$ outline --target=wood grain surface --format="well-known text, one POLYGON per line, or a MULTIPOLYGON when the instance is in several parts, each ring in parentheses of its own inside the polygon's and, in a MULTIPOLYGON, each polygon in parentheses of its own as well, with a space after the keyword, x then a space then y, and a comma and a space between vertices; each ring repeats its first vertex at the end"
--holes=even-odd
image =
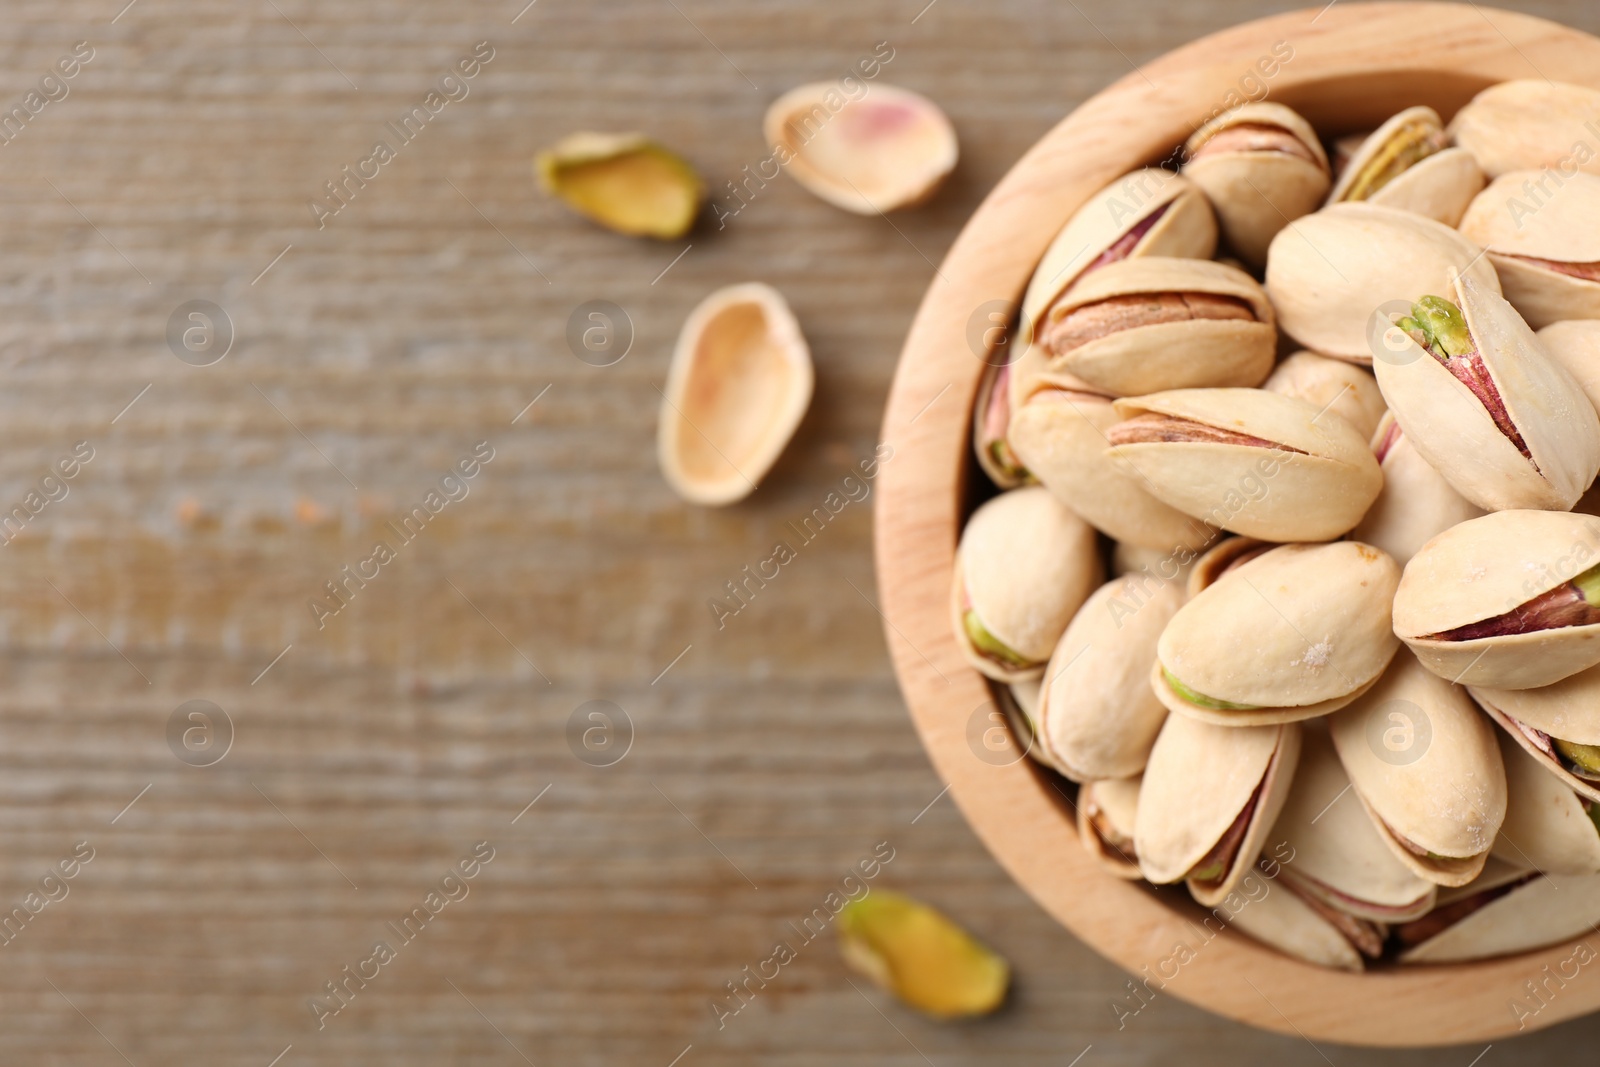
MULTIPOLYGON (((1069 935, 1010 882, 952 808, 907 719, 886 656, 870 554, 869 502, 850 502, 808 543, 792 532, 873 450, 896 354, 923 292, 965 218, 1019 156, 1091 92, 1185 41, 1275 9, 1268 3, 1127 4, 1110 2, 575 0, 315 3, 299 0, 16 0, 0 29, 0 117, 23 108, 0 150, 0 511, 24 510, 0 551, 0 900, 38 908, 0 948, 0 1062, 8 1064, 829 1064, 1470 1063, 1482 1048, 1377 1055, 1248 1030, 1164 997, 1118 1030, 1125 975, 1069 935), (885 40, 895 51, 882 76, 942 102, 963 138, 963 164, 938 200, 890 221, 842 215, 781 178, 676 244, 641 243, 596 230, 536 194, 529 163, 538 148, 575 129, 643 130, 686 153, 730 209, 726 184, 765 158, 760 114, 788 86, 841 74, 885 40), (751 501, 720 512, 681 505, 657 476, 653 448, 658 391, 679 321, 710 288, 754 277, 778 285, 798 313, 817 360, 817 398, 795 444, 751 501), (938 903, 1014 960, 1013 1002, 997 1018, 953 1027, 919 1019, 843 971, 831 932, 806 943, 794 929, 882 841, 895 855, 876 880, 938 903), (633 343, 613 366, 592 366, 568 346, 568 319, 590 300, 622 308, 633 343), (178 359, 167 336, 175 311, 199 299, 225 311, 232 347, 209 367, 178 359), (785 538, 798 556, 719 628, 707 604, 785 538), (494 855, 408 943, 392 931, 480 841, 494 855), (481 441, 494 455, 410 541, 391 531, 481 441), (494 55, 408 143, 391 132, 482 41, 494 55), (187 701, 211 701, 221 758, 202 768, 180 760, 187 701), (383 940, 399 947, 335 1016, 308 1006, 383 940), (394 156, 321 225, 309 205, 382 142, 394 156), (735 1016, 713 1009, 783 938, 798 955, 735 1016), (382 540, 395 556, 332 611, 325 589, 382 540), (581 745, 590 701, 610 701, 614 765, 581 745), (82 441, 94 455, 69 481, 40 481, 82 441), (71 78, 39 84, 82 40, 93 53, 71 78)), ((1600 1019, 1494 1047, 1483 1061, 1591 1062, 1600 1019)), ((1515 5, 1593 31, 1600 23, 1585 0, 1515 5)))

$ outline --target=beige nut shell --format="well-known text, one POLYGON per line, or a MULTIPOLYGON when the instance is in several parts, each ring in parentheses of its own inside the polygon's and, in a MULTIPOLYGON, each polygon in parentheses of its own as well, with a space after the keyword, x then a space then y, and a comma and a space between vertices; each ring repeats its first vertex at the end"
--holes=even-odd
POLYGON ((1385 413, 1372 437, 1375 452, 1386 437, 1392 437, 1380 463, 1384 479, 1382 492, 1351 536, 1386 551, 1402 567, 1434 536, 1453 526, 1484 514, 1484 510, 1466 500, 1420 455, 1394 421, 1392 413, 1385 413))
POLYGON ((1600 919, 1600 874, 1563 877, 1538 877, 1493 900, 1430 939, 1401 954, 1400 963, 1455 963, 1515 954, 1590 934, 1600 919))
POLYGON ((1600 783, 1574 775, 1523 727, 1540 731, 1552 738, 1590 745, 1600 745, 1600 667, 1593 667, 1550 685, 1534 689, 1498 690, 1476 687, 1469 690, 1474 699, 1520 748, 1557 780, 1590 802, 1600 803, 1600 783))
POLYGON ((1105 839, 1097 830, 1091 816, 1098 813, 1123 837, 1131 841, 1135 832, 1136 816, 1142 780, 1139 776, 1126 779, 1111 779, 1085 783, 1079 790, 1076 818, 1080 839, 1086 849, 1104 869, 1115 876, 1128 880, 1140 880, 1142 876, 1136 857, 1128 854, 1105 839))
POLYGON ((1302 350, 1291 354, 1279 362, 1260 387, 1268 391, 1298 398, 1314 405, 1320 410, 1344 419, 1361 435, 1370 439, 1387 408, 1372 372, 1349 362, 1302 350))
POLYGON ((1554 323, 1537 331, 1537 336, 1548 354, 1564 367, 1596 408, 1600 411, 1600 319, 1581 319, 1554 323))
MULTIPOLYGON (((1474 197, 1484 188, 1486 178, 1470 153, 1457 147, 1448 147, 1426 157, 1407 168, 1365 199, 1364 202, 1414 213, 1452 227, 1457 225, 1474 197)), ((1442 129, 1442 121, 1432 108, 1419 106, 1407 109, 1393 116, 1366 138, 1353 154, 1329 197, 1329 203, 1348 201, 1350 189, 1359 174, 1388 143, 1406 127, 1419 124, 1425 128, 1442 129)))
POLYGON ((1502 176, 1476 197, 1460 224, 1463 235, 1486 249, 1498 273, 1505 296, 1533 328, 1540 329, 1558 321, 1600 318, 1600 282, 1575 277, 1532 262, 1528 258, 1583 265, 1600 263, 1600 176, 1584 173, 1564 176, 1519 170, 1502 176))
POLYGON ((1286 954, 1319 966, 1357 973, 1364 971, 1365 961, 1349 940, 1293 890, 1281 883, 1269 885, 1267 894, 1251 901, 1232 917, 1232 925, 1240 931, 1286 954))
POLYGON ((1499 740, 1507 777, 1508 801, 1506 818, 1492 854, 1508 862, 1559 875, 1600 873, 1600 834, 1576 792, 1502 730, 1499 740))
POLYGON ((1591 173, 1600 173, 1600 158, 1592 154, 1580 162, 1574 155, 1574 144, 1585 137, 1588 125, 1600 117, 1600 90, 1564 83, 1553 83, 1541 78, 1500 82, 1483 90, 1458 112, 1447 129, 1457 144, 1470 152, 1491 179, 1517 170, 1540 170, 1570 162, 1591 173))

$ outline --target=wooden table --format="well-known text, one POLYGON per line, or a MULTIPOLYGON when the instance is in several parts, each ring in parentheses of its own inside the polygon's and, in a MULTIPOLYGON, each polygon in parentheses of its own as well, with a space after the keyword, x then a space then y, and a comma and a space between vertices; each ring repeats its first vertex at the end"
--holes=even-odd
MULTIPOLYGON (((1233 0, 1170 4, 860 0, 854 3, 516 0, 320 5, 300 0, 134 0, 13 3, 0 42, 0 118, 20 106, 1 144, 0 509, 13 516, 1 546, 0 899, 21 908, 0 938, 0 1063, 33 1064, 873 1064, 1356 1062, 1467 1064, 1481 1049, 1375 1056, 1247 1031, 1165 998, 1118 1030, 1112 1009, 1126 979, 1055 926, 1000 873, 942 795, 907 722, 888 667, 870 567, 868 503, 852 503, 720 629, 708 605, 872 452, 889 374, 920 293, 966 215, 1025 148, 1086 95, 1175 44, 1276 7, 1233 0), (537 149, 572 129, 641 129, 685 152, 730 210, 726 183, 766 156, 758 125, 767 101, 795 83, 840 75, 884 40, 895 52, 882 77, 936 97, 962 134, 963 165, 933 205, 885 221, 844 216, 782 178, 748 194, 741 213, 666 245, 594 230, 535 193, 528 163, 537 149), (817 359, 817 398, 794 446, 750 502, 719 512, 682 506, 657 476, 653 447, 657 392, 679 321, 709 288, 753 277, 778 285, 796 307, 817 359), (809 943, 795 929, 880 841, 894 856, 877 880, 940 904, 1015 961, 1013 1003, 995 1019, 957 1027, 924 1022, 845 972, 830 932, 809 943), (568 347, 568 318, 587 301, 610 301, 631 348, 609 367, 568 347), (797 956, 735 1015, 727 993, 782 940, 797 956), (474 448, 491 459, 428 497, 474 448), (429 121, 405 141, 390 126, 419 106, 429 121), (480 44, 474 77, 440 82, 480 44), (417 505, 429 518, 403 537, 393 529, 417 505), (72 479, 44 478, 78 447, 72 479)), ((1488 1053, 1591 1063, 1598 1019, 1488 1053)), ((1516 6, 1600 31, 1584 0, 1516 6)))

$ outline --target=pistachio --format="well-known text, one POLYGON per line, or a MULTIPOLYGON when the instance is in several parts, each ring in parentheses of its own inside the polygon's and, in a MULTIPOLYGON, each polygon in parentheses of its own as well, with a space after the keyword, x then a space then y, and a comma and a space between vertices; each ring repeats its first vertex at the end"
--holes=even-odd
POLYGON ((1413 447, 1392 414, 1385 412, 1371 443, 1385 480, 1380 495, 1351 535, 1380 549, 1404 566, 1428 540, 1449 528, 1485 512, 1461 496, 1413 447))
POLYGON ((1600 411, 1600 320, 1590 319, 1554 323, 1539 330, 1536 335, 1548 354, 1558 362, 1578 384, 1593 405, 1600 411))
POLYGON ((1265 390, 1300 399, 1315 405, 1321 410, 1345 419, 1362 437, 1370 438, 1387 408, 1372 373, 1346 361, 1331 358, 1307 351, 1297 351, 1279 363, 1261 386, 1265 390))
POLYGON ((675 154, 639 134, 614 134, 582 132, 568 136, 536 157, 535 170, 542 188, 594 222, 627 235, 671 239, 684 235, 693 224, 705 195, 705 184, 691 166, 675 154))
POLYGON ((1600 176, 1584 173, 1566 175, 1518 171, 1502 175, 1476 198, 1460 223, 1463 235, 1485 248, 1498 273, 1506 297, 1535 330, 1563 320, 1600 318, 1600 176))
POLYGON ((1002 489, 1015 488, 1031 480, 1031 476, 1008 442, 1007 433, 1011 415, 1010 390, 1011 362, 989 365, 981 379, 973 411, 973 447, 980 466, 994 483, 1002 489))
POLYGON ((1470 152, 1451 146, 1439 116, 1431 107, 1411 107, 1392 117, 1357 146, 1328 199, 1330 203, 1363 201, 1419 214, 1449 226, 1456 225, 1474 196, 1484 187, 1485 178, 1470 152))
POLYGON ((1600 667, 1591 667, 1547 686, 1523 689, 1495 689, 1473 686, 1470 694, 1519 746, 1553 777, 1591 803, 1600 802, 1600 768, 1595 759, 1595 749, 1600 746, 1600 667))
POLYGON ((1287 881, 1282 881, 1279 886, 1231 916, 1234 928, 1288 955, 1320 966, 1357 973, 1364 971, 1364 958, 1377 956, 1381 951, 1385 928, 1323 903, 1287 881))
POLYGON ((1417 300, 1410 315, 1399 319, 1385 340, 1393 355, 1375 363, 1376 378, 1393 414, 1413 446, 1465 498, 1483 509, 1532 508, 1563 510, 1572 507, 1600 470, 1600 417, 1579 386, 1502 296, 1470 275, 1460 275, 1447 290, 1455 299, 1430 294, 1417 300))
MULTIPOLYGON (((1512 864, 1529 865, 1548 873, 1565 875, 1600 873, 1600 828, 1592 818, 1599 807, 1580 798, 1574 790, 1503 731, 1499 739, 1507 777, 1508 799, 1506 818, 1492 854, 1512 864)), ((1573 742, 1552 741, 1558 749, 1573 742)), ((1600 762, 1594 768, 1600 774, 1600 762)))
POLYGON ((1077 821, 1080 838, 1085 848, 1104 868, 1117 877, 1135 881, 1141 878, 1134 835, 1138 802, 1142 779, 1135 777, 1085 782, 1078 791, 1077 821))
POLYGON ((953 1018, 986 1014, 1001 1006, 1009 985, 1010 969, 1007 962, 939 911, 905 895, 881 888, 845 904, 839 915, 840 947, 845 963, 916 1010, 937 1018, 953 1018))
POLYGON ((1188 573, 1187 593, 1190 600, 1212 585, 1226 573, 1279 546, 1253 538, 1233 536, 1223 539, 1205 552, 1193 565, 1188 573))
POLYGON ((1170 391, 1114 402, 1124 421, 1107 430, 1107 455, 1143 481, 1154 496, 1182 512, 1220 528, 1270 541, 1323 540, 1341 535, 1354 527, 1381 490, 1381 474, 1366 441, 1341 419, 1327 416, 1305 401, 1257 389, 1219 388, 1170 391))
POLYGON ((686 500, 705 505, 726 505, 748 496, 773 465, 795 431, 812 397, 814 374, 808 346, 782 294, 762 283, 747 283, 716 290, 691 312, 680 334, 668 373, 657 434, 658 460, 668 482, 686 500))
POLYGON ((1600 874, 1554 878, 1512 868, 1478 893, 1441 905, 1437 912, 1397 931, 1402 948, 1400 963, 1454 963, 1512 955, 1582 937, 1600 921, 1600 874))
POLYGON ((1575 139, 1600 113, 1600 90, 1542 79, 1505 81, 1487 87, 1457 113, 1448 129, 1456 143, 1470 152, 1491 179, 1513 171, 1577 166, 1590 173, 1600 173, 1600 157, 1575 153, 1575 139))
POLYGON ((1187 142, 1184 175, 1200 187, 1211 201, 1228 244, 1245 262, 1257 268, 1264 264, 1269 242, 1285 224, 1316 209, 1330 186, 1330 167, 1316 132, 1299 114, 1279 103, 1262 102, 1243 105, 1219 116, 1202 126, 1187 142))

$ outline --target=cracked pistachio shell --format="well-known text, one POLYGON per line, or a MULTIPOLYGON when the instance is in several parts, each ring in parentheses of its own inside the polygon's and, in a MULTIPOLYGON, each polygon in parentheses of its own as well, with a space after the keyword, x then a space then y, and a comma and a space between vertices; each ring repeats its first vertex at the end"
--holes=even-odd
POLYGON ((1499 739, 1507 778, 1508 792, 1507 814, 1492 854, 1512 864, 1529 865, 1548 874, 1569 875, 1600 873, 1600 834, 1583 801, 1569 785, 1547 770, 1546 765, 1503 732, 1499 739))
POLYGON ((1136 574, 1106 582, 1087 599, 1063 634, 1046 669, 1038 709, 1040 739, 1052 762, 1073 782, 1129 777, 1141 773, 1167 712, 1151 690, 1148 682, 1160 635, 1185 598, 1183 587, 1175 581, 1163 583, 1136 574))
POLYGON ((941 109, 924 95, 876 81, 860 96, 851 96, 839 82, 818 82, 799 86, 782 95, 769 107, 764 120, 764 134, 784 168, 809 192, 841 209, 865 216, 920 204, 932 196, 955 167, 959 152, 955 130, 941 109))
POLYGON ((1219 542, 1204 553, 1194 564, 1188 573, 1187 586, 1187 596, 1191 599, 1213 584, 1226 572, 1277 547, 1274 543, 1253 538, 1233 536, 1219 542))
POLYGON ((1536 335, 1548 354, 1558 362, 1578 384, 1593 405, 1600 411, 1600 318, 1557 322, 1538 330, 1536 335))
POLYGON ((1528 689, 1494 689, 1474 687, 1469 690, 1475 700, 1531 758, 1541 765, 1554 779, 1589 801, 1600 803, 1600 782, 1576 776, 1547 749, 1547 742, 1536 734, 1541 733, 1551 738, 1584 745, 1600 745, 1600 665, 1580 672, 1551 685, 1528 689))
POLYGON ((1570 626, 1465 640, 1441 640, 1428 637, 1499 616, 1571 580, 1595 564, 1600 546, 1600 518, 1574 513, 1525 510, 1495 512, 1458 524, 1430 540, 1406 565, 1393 604, 1393 629, 1427 669, 1444 678, 1464 685, 1500 689, 1528 689, 1550 685, 1600 662, 1600 625, 1570 626))
POLYGON ((986 1014, 1001 1006, 1009 985, 1010 969, 1006 961, 941 912, 910 897, 884 888, 847 903, 839 914, 839 937, 845 963, 916 1010, 937 1018, 954 1018, 986 1014))
POLYGON ((1231 569, 1179 609, 1160 637, 1152 684, 1164 705, 1183 716, 1221 725, 1284 723, 1326 715, 1350 703, 1377 681, 1399 646, 1387 618, 1400 570, 1389 557, 1367 545, 1348 541, 1323 544, 1281 546, 1231 569), (1168 675, 1211 702, 1247 706, 1227 709, 1199 705, 1172 685, 1168 675))
POLYGON ((1400 963, 1449 963, 1483 959, 1516 954, 1578 938, 1591 932, 1600 919, 1600 873, 1556 878, 1538 876, 1491 901, 1399 956, 1400 963))
POLYGON ((1385 160, 1419 140, 1443 140, 1441 117, 1430 107, 1411 107, 1390 118, 1356 148, 1329 197, 1329 203, 1360 201, 1415 213, 1449 226, 1456 226, 1474 197, 1484 188, 1486 179, 1472 154, 1458 147, 1443 147, 1404 168, 1373 191, 1365 192, 1355 184, 1373 166, 1383 167, 1385 160))
POLYGON ((1451 271, 1464 271, 1497 293, 1500 285, 1493 266, 1479 254, 1481 250, 1452 229, 1420 215, 1367 203, 1340 203, 1294 221, 1275 238, 1269 251, 1265 286, 1278 314, 1280 328, 1308 349, 1368 366, 1375 356, 1368 335, 1369 322, 1380 307, 1398 300, 1414 301, 1425 295, 1451 292, 1451 271))
POLYGON ((1287 797, 1301 747, 1300 725, 1222 727, 1181 716, 1169 716, 1152 750, 1141 785, 1134 837, 1138 861, 1146 879, 1158 885, 1187 880, 1195 899, 1209 908, 1222 901, 1252 869, 1287 797), (1204 883, 1187 877, 1229 832, 1254 799, 1255 803, 1234 859, 1218 880, 1204 883))
POLYGON ((1034 480, 1010 446, 1007 435, 1011 414, 1009 385, 1012 371, 1011 363, 989 364, 981 378, 973 410, 973 449, 980 467, 993 483, 1001 489, 1015 488, 1034 480))
POLYGON ((1171 391, 1115 401, 1116 412, 1127 420, 1143 414, 1166 415, 1265 440, 1290 449, 1208 441, 1154 441, 1114 445, 1105 452, 1133 477, 1138 477, 1158 499, 1204 522, 1240 534, 1278 542, 1324 540, 1339 536, 1355 526, 1381 490, 1381 473, 1366 440, 1340 418, 1321 418, 1318 408, 1304 401, 1258 389, 1220 388, 1171 391))
POLYGON ((1600 173, 1600 158, 1591 151, 1587 156, 1576 154, 1573 147, 1591 131, 1590 125, 1600 118, 1600 90, 1564 83, 1552 83, 1541 79, 1505 81, 1488 87, 1461 109, 1450 123, 1449 132, 1457 144, 1470 152, 1491 179, 1512 171, 1576 165, 1591 173, 1600 173))
POLYGON ((1140 395, 1165 389, 1259 385, 1273 369, 1277 337, 1274 312, 1264 290, 1249 275, 1236 268, 1205 260, 1145 256, 1109 264, 1087 275, 1047 309, 1039 329, 1046 333, 1058 322, 1085 306, 1116 298, 1194 293, 1236 299, 1249 306, 1255 320, 1201 318, 1134 326, 1086 342, 1062 354, 1052 354, 1045 345, 1048 371, 1064 371, 1088 383, 1095 391, 1115 396, 1140 395))
POLYGON ((639 134, 616 134, 581 132, 570 135, 536 157, 535 168, 541 187, 587 218, 623 234, 664 239, 678 238, 691 229, 705 195, 705 184, 691 166, 675 154, 639 134))
MULTIPOLYGON (((1344 795, 1352 786, 1326 730, 1306 729, 1301 756, 1290 795, 1271 833, 1272 841, 1288 844, 1293 857, 1282 864, 1281 877, 1300 893, 1359 918, 1382 923, 1402 922, 1419 917, 1433 908, 1437 891, 1434 884, 1420 877, 1395 857, 1360 803, 1344 795)), ((1600 850, 1600 834, 1595 835, 1600 850)))
POLYGON ((811 400, 814 376, 809 348, 785 299, 774 289, 758 282, 723 287, 709 295, 691 312, 679 336, 669 370, 658 426, 658 460, 668 483, 685 499, 701 505, 725 505, 747 497, 771 468, 794 433, 811 400))
POLYGON ((1505 296, 1535 330, 1563 320, 1600 318, 1600 281, 1577 277, 1535 261, 1593 267, 1600 264, 1600 176, 1580 172, 1569 176, 1522 171, 1504 174, 1476 197, 1459 226, 1464 236, 1486 249, 1497 271, 1505 296))
POLYGON ((1105 431, 1120 420, 1109 398, 1070 390, 1043 389, 1033 394, 1021 408, 1013 412, 1007 437, 1012 448, 1034 476, 1092 525, 1117 540, 1169 555, 1177 548, 1193 549, 1207 543, 1215 533, 1208 526, 1155 497, 1142 477, 1114 464, 1106 454, 1105 431))
POLYGON ((1006 684, 1038 676, 1077 609, 1104 578, 1094 531, 1043 487, 1028 487, 1001 494, 980 506, 968 522, 958 547, 951 597, 952 621, 957 639, 970 664, 988 677, 1006 684), (979 653, 966 632, 964 617, 968 604, 989 634, 1022 657, 1022 665, 1007 665, 979 653))
POLYGON ((1077 806, 1077 822, 1080 838, 1086 850, 1111 874, 1129 880, 1140 880, 1142 876, 1133 845, 1138 804, 1142 781, 1140 777, 1112 779, 1084 783, 1079 790, 1077 806), (1118 840, 1110 840, 1096 823, 1103 823, 1118 840))
POLYGON ((1413 446, 1463 497, 1488 511, 1519 508, 1566 510, 1574 505, 1600 470, 1600 417, 1579 386, 1502 296, 1470 275, 1461 275, 1443 293, 1460 308, 1483 365, 1495 385, 1510 420, 1521 435, 1531 455, 1531 462, 1499 428, 1477 395, 1396 325, 1387 331, 1384 344, 1393 348, 1373 366, 1388 406, 1413 446))
POLYGON ((1370 439, 1387 408, 1372 372, 1343 360, 1335 359, 1307 351, 1297 351, 1278 363, 1261 387, 1267 391, 1298 398, 1345 419, 1359 434, 1370 439))
POLYGON ((1370 544, 1389 554, 1402 567, 1434 536, 1453 526, 1484 514, 1483 510, 1465 499, 1417 452, 1389 412, 1384 414, 1373 437, 1373 450, 1381 455, 1380 463, 1384 480, 1379 497, 1352 533, 1353 538, 1370 544))
POLYGON ((1318 966, 1358 973, 1365 969, 1365 960, 1350 940, 1313 908, 1294 890, 1280 883, 1232 916, 1231 925, 1251 937, 1285 954, 1318 966))
POLYGON ((1476 709, 1465 690, 1423 669, 1412 655, 1400 654, 1376 686, 1329 720, 1330 734, 1354 790, 1392 854, 1419 877, 1442 886, 1462 886, 1479 875, 1506 815, 1507 784, 1493 725, 1476 709), (1403 840, 1431 855, 1416 855, 1403 840))
POLYGON ((1216 117, 1196 131, 1184 147, 1187 161, 1182 173, 1205 192, 1215 211, 1222 232, 1231 248, 1246 262, 1258 268, 1264 263, 1271 239, 1290 221, 1318 209, 1330 186, 1330 166, 1317 133, 1304 118, 1288 107, 1274 102, 1256 102, 1243 105, 1216 117), (1219 133, 1241 126, 1270 126, 1298 140, 1311 158, 1276 150, 1203 150, 1219 133))

